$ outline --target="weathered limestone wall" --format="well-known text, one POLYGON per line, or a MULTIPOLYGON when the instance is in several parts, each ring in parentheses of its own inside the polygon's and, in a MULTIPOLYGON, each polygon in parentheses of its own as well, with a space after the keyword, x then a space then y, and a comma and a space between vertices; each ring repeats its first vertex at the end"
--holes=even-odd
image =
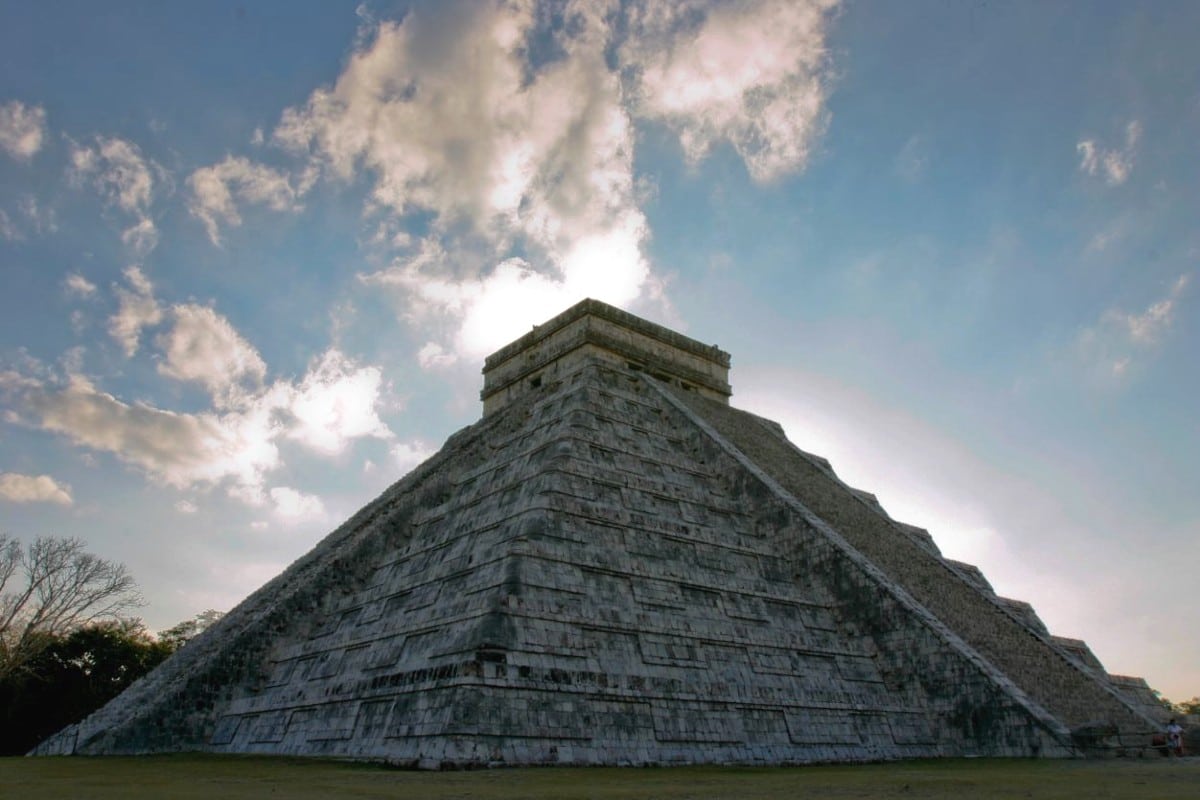
POLYGON ((511 417, 480 422, 452 436, 443 449, 349 519, 304 556, 241 603, 208 630, 97 712, 41 743, 33 754, 111 754, 203 750, 208 745, 217 721, 216 711, 237 692, 258 685, 269 662, 268 654, 283 641, 309 635, 324 610, 338 596, 355 590, 371 574, 379 552, 412 534, 407 517, 442 499, 447 475, 463 463, 475 463, 486 456, 487 441, 515 422, 511 417))
POLYGON ((639 374, 592 360, 456 436, 428 465, 388 493, 149 677, 56 744, 58 751, 98 753, 186 749, 371 758, 428 767, 456 764, 787 763, 945 755, 1066 755, 1066 734, 890 589, 884 577, 819 531, 639 374))
POLYGON ((666 411, 638 376, 594 363, 539 393, 519 440, 498 443, 494 457, 454 479, 447 504, 412 518, 417 534, 381 560, 370 586, 326 612, 326 633, 279 649, 266 684, 227 706, 212 745, 235 751, 367 756, 427 766, 451 763, 774 763, 980 753, 1008 755, 1064 751, 1059 740, 967 659, 945 654, 946 644, 904 610, 888 609, 886 631, 903 651, 884 661, 906 691, 898 692, 879 674, 878 632, 860 632, 820 576, 837 574, 863 609, 875 608, 878 587, 851 566, 798 565, 779 555, 781 538, 796 542, 813 538, 794 516, 680 415, 666 411))
POLYGON ((763 425, 755 416, 687 394, 677 393, 678 397, 830 526, 1020 687, 1023 692, 1072 729, 1094 723, 1099 715, 1130 737, 1145 737, 1155 724, 1123 700, 1106 682, 1098 681, 1066 657, 1045 636, 1028 627, 916 539, 875 508, 863 503, 851 489, 832 477, 822 465, 812 463, 773 428, 763 425))
POLYGON ((994 594, 994 589, 978 567, 974 565, 949 559, 944 559, 946 563, 955 568, 965 579, 979 590, 986 593, 994 594))
MULTIPOLYGON (((1112 674, 1108 674, 1107 679, 1122 695, 1129 702, 1140 709, 1147 716, 1156 721, 1163 727, 1172 716, 1144 679, 1139 677, 1112 674)), ((1200 730, 1200 726, 1196 726, 1195 730, 1200 730)))
POLYGON ((1092 676, 1101 680, 1108 681, 1108 675, 1102 664, 1087 644, 1083 640, 1059 636, 1050 636, 1050 641, 1061 650, 1076 660, 1078 664, 1092 676))
POLYGON ((1051 644, 1058 644, 1057 637, 1052 636, 1032 605, 1025 601, 999 596, 993 592, 989 592, 990 597, 1026 627, 1049 640, 1051 644))
POLYGON ((483 369, 484 385, 481 393, 485 417, 526 393, 575 370, 582 361, 597 359, 647 372, 660 379, 720 402, 727 402, 731 392, 728 380, 730 355, 714 346, 707 345, 598 301, 584 300, 487 358, 483 369))

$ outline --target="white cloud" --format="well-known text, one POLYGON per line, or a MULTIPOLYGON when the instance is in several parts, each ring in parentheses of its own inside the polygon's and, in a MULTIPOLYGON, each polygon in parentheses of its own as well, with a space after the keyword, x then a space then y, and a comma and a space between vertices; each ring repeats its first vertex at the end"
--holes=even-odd
POLYGON ((220 245, 220 224, 237 227, 242 222, 235 200, 263 205, 277 211, 295 210, 299 208, 297 201, 311 185, 311 177, 302 177, 298 187, 293 187, 289 175, 260 164, 255 164, 242 157, 227 156, 224 160, 214 166, 197 169, 187 180, 192 194, 188 204, 190 212, 202 221, 213 244, 220 245))
POLYGON ((76 272, 73 272, 68 274, 63 283, 64 288, 68 295, 85 298, 93 296, 97 290, 97 286, 81 274, 76 272))
POLYGON ((755 180, 766 181, 806 167, 814 142, 826 126, 826 29, 837 0, 760 0, 725 4, 693 2, 641 3, 633 14, 632 35, 621 50, 622 61, 635 74, 639 113, 664 122, 677 131, 686 156, 695 163, 720 141, 729 142, 742 158, 755 180))
POLYGON ((314 495, 306 494, 288 487, 275 487, 268 490, 273 506, 273 513, 278 519, 292 523, 319 520, 326 516, 326 510, 320 498, 314 495))
POLYGON ((1174 322, 1176 309, 1191 279, 1190 275, 1184 273, 1174 281, 1164 297, 1153 302, 1141 312, 1128 312, 1117 309, 1110 309, 1104 312, 1097 323, 1082 330, 1077 341, 1077 348, 1085 362, 1099 369, 1102 377, 1121 379, 1128 374, 1138 355, 1159 344, 1174 322))
POLYGON ((691 159, 700 158, 716 142, 730 141, 760 181, 803 168, 825 120, 825 32, 834 2, 619 3, 573 0, 555 9, 562 22, 549 29, 545 11, 529 1, 417 7, 400 22, 371 22, 334 85, 314 91, 305 104, 285 111, 272 137, 329 178, 347 182, 365 175, 371 188, 368 214, 379 219, 374 245, 404 250, 389 267, 361 277, 393 290, 403 318, 439 335, 424 344, 417 359, 429 369, 487 352, 574 301, 589 295, 626 308, 634 303, 667 304, 644 251, 649 231, 634 170, 636 113, 676 128, 691 159), (419 242, 392 233, 414 214, 430 221, 419 242), (530 54, 539 48, 554 55, 545 59, 530 54))
POLYGON ((376 413, 383 382, 381 371, 376 367, 362 367, 336 349, 330 349, 315 360, 300 383, 279 393, 286 397, 285 407, 291 421, 287 436, 318 452, 335 454, 343 450, 350 440, 362 437, 391 438, 392 433, 376 413))
POLYGON ((549 276, 537 271, 520 258, 507 259, 482 277, 456 280, 421 271, 421 263, 400 265, 363 277, 365 282, 401 288, 411 300, 414 318, 424 321, 437 314, 457 317, 457 331, 447 347, 437 342, 427 342, 418 353, 419 363, 426 368, 444 367, 463 358, 475 360, 528 331, 532 325, 543 321, 579 299, 590 296, 622 307, 634 301, 647 279, 648 269, 638 250, 645 223, 638 215, 628 221, 636 230, 617 230, 581 241, 564 261, 562 272, 549 276))
POLYGON ((267 367, 258 353, 233 327, 228 320, 209 307, 193 304, 181 304, 171 307, 172 327, 157 337, 157 344, 166 358, 158 364, 158 372, 174 379, 199 383, 210 393, 217 407, 231 406, 246 393, 245 383, 249 382, 253 388, 261 387, 267 367))
POLYGON ((242 395, 234 407, 199 413, 180 413, 141 403, 129 404, 97 388, 88 378, 73 373, 60 383, 8 372, 0 377, 0 388, 13 397, 17 421, 64 436, 76 445, 111 454, 146 473, 155 482, 181 489, 225 484, 230 495, 252 506, 264 503, 264 477, 282 464, 277 442, 285 437, 325 455, 340 453, 351 440, 363 437, 391 438, 392 433, 377 415, 382 376, 376 367, 363 367, 334 349, 316 360, 299 384, 279 381, 260 393, 242 395))
POLYGON ((139 221, 121 233, 121 241, 135 253, 142 255, 151 252, 158 244, 158 231, 152 220, 148 217, 142 217, 139 221))
POLYGON ((129 288, 118 286, 114 287, 119 303, 118 312, 109 319, 109 332, 121 346, 127 356, 132 357, 138 350, 141 332, 143 328, 159 324, 163 318, 163 312, 153 295, 153 285, 137 265, 126 268, 123 273, 129 288))
MULTIPOLYGON (((555 35, 564 57, 534 67, 524 47, 538 20, 530 4, 498 3, 456 7, 451 11, 422 6, 399 23, 382 23, 352 57, 334 87, 315 91, 305 106, 286 111, 273 137, 294 151, 308 153, 327 175, 348 181, 363 169, 373 178, 372 203, 375 213, 401 216, 421 211, 434 215, 430 234, 390 268, 362 277, 396 291, 406 319, 447 332, 443 339, 425 346, 420 361, 430 367, 443 366, 464 355, 474 356, 505 342, 509 330, 520 330, 588 294, 625 306, 639 297, 651 271, 641 250, 649 231, 637 203, 633 171, 634 138, 618 75, 605 60, 613 30, 590 3, 569 3, 562 11, 573 23, 555 35)), ((379 226, 381 243, 392 239, 386 221, 379 226)))
POLYGON ((145 471, 155 481, 179 488, 231 479, 242 485, 260 486, 263 473, 277 466, 280 457, 272 439, 279 433, 268 409, 253 409, 224 415, 178 413, 141 403, 128 404, 102 391, 81 375, 70 375, 63 385, 39 382, 19 393, 25 419, 35 427, 64 435, 75 444, 116 455, 121 460, 145 471))
POLYGON ((122 241, 141 255, 154 248, 157 242, 157 230, 149 215, 156 184, 155 175, 166 175, 165 171, 155 162, 143 157, 137 145, 118 138, 96 137, 94 146, 85 146, 72 142, 70 153, 72 179, 78 183, 89 183, 103 197, 107 205, 114 206, 135 217, 136 222, 122 233, 122 241))
POLYGON ((70 486, 58 482, 48 475, 33 476, 15 473, 1 473, 0 478, 0 498, 17 503, 44 502, 67 506, 73 503, 70 486))
POLYGON ((190 500, 183 499, 176 502, 174 507, 179 513, 186 514, 194 514, 198 512, 198 506, 190 500))
POLYGON ((82 181, 90 179, 95 189, 111 203, 130 213, 143 212, 151 203, 154 181, 150 165, 142 156, 139 148, 134 144, 118 138, 97 137, 95 147, 83 146, 73 143, 70 154, 73 175, 76 180, 82 181))
POLYGON ((423 441, 418 439, 407 442, 399 442, 392 446, 390 453, 394 466, 402 475, 407 473, 433 455, 437 451, 423 441))
POLYGON ((42 147, 46 131, 46 114, 44 108, 37 106, 28 106, 16 100, 0 105, 0 147, 12 158, 26 161, 31 160, 42 147))
POLYGON ((400 213, 413 209, 428 209, 446 217, 463 217, 484 228, 493 216, 514 214, 545 144, 536 140, 560 118, 571 118, 576 112, 571 107, 543 106, 548 122, 533 118, 530 100, 542 80, 526 88, 521 46, 533 20, 531 8, 495 3, 441 13, 429 8, 415 10, 400 23, 382 22, 373 39, 355 53, 334 87, 315 91, 304 108, 286 110, 274 138, 294 150, 311 152, 315 160, 336 177, 350 179, 360 163, 375 175, 374 198, 377 203, 400 213), (440 43, 436 48, 425 44, 432 39, 440 43))
POLYGON ((1140 314, 1128 314, 1120 312, 1109 312, 1106 316, 1127 331, 1130 341, 1140 344, 1153 344, 1158 341, 1173 321, 1175 306, 1189 282, 1190 275, 1180 275, 1172 285, 1166 297, 1153 303, 1140 314))
POLYGON ((1117 186, 1124 183, 1131 173, 1135 162, 1137 148, 1143 130, 1139 121, 1135 120, 1126 125, 1124 145, 1120 148, 1106 149, 1100 146, 1092 139, 1083 140, 1077 143, 1077 152, 1080 156, 1080 169, 1090 175, 1101 175, 1109 185, 1117 186))
MULTIPOLYGON (((38 363, 0 373, 0 391, 6 395, 9 421, 60 434, 78 446, 110 454, 145 473, 154 482, 182 489, 223 485, 230 496, 255 507, 276 500, 264 488, 266 476, 282 464, 278 441, 288 439, 326 456, 341 452, 352 440, 364 437, 390 439, 393 434, 377 414, 384 386, 379 368, 362 365, 334 348, 316 358, 300 381, 279 380, 268 386, 260 386, 266 369, 256 351, 220 316, 203 306, 179 305, 171 308, 175 325, 154 342, 165 351, 159 370, 170 377, 198 382, 213 393, 214 410, 184 414, 142 403, 127 403, 102 390, 80 373, 79 357, 63 358, 64 379, 38 363)), ((142 297, 149 297, 150 287, 139 274, 130 278, 142 297)))
POLYGON ((424 344, 417 353, 417 359, 420 366, 427 370, 434 370, 450 366, 457 362, 457 356, 453 353, 448 351, 439 343, 430 341, 424 344))

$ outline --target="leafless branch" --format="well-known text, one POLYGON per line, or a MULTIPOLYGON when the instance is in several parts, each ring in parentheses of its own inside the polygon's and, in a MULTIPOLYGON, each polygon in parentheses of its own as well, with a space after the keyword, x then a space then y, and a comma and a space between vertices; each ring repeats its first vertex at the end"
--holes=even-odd
POLYGON ((77 539, 39 538, 24 548, 11 536, 0 533, 0 678, 18 670, 50 640, 97 619, 116 618, 143 603, 135 583, 124 565, 97 557, 85 551, 83 542, 77 539))

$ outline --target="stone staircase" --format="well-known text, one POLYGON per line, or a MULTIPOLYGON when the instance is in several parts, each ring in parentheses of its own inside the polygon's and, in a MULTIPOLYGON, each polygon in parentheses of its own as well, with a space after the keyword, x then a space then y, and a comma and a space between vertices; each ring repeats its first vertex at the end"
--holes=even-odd
POLYGON ((1116 691, 1077 666, 1057 650, 1048 638, 1022 624, 1015 616, 985 594, 883 512, 836 478, 826 463, 803 452, 787 441, 778 425, 751 414, 686 392, 672 391, 683 402, 808 509, 828 523, 852 545, 1007 676, 1032 699, 1077 734, 1078 745, 1087 749, 1137 747, 1158 730, 1155 722, 1118 695, 1116 691))

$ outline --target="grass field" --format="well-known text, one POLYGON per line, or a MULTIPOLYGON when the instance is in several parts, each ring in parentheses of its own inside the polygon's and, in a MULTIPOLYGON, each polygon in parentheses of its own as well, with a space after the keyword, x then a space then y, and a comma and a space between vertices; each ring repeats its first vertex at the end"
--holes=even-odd
POLYGON ((394 770, 374 765, 298 759, 188 755, 129 758, 0 758, 0 797, 24 800, 87 798, 170 798, 179 800, 225 798, 549 798, 611 800, 617 798, 737 798, 741 800, 776 798, 1107 798, 1200 798, 1200 758, 1097 761, 951 760, 864 765, 787 768, 540 768, 431 773, 394 770))

